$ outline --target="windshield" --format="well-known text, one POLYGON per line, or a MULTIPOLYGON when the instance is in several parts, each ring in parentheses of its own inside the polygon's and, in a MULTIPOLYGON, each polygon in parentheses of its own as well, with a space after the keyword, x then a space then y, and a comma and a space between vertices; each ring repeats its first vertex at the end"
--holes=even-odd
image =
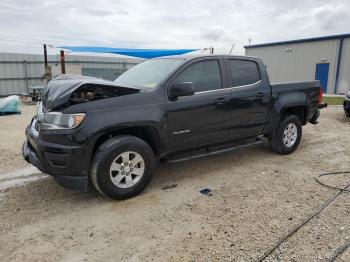
POLYGON ((133 67, 118 77, 118 78, 113 81, 118 84, 138 87, 144 89, 150 89, 156 87, 162 81, 172 72, 178 67, 185 62, 184 59, 176 59, 172 58, 170 59, 157 59, 147 60, 133 67))

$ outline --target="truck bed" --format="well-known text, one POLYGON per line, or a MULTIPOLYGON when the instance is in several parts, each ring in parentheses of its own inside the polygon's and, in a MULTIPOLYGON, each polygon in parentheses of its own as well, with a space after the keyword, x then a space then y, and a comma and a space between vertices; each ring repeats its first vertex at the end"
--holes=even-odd
POLYGON ((299 98, 295 100, 304 100, 307 104, 308 112, 308 116, 307 121, 312 121, 318 111, 319 105, 319 96, 321 87, 320 82, 318 80, 314 81, 292 82, 287 83, 283 83, 271 84, 272 96, 276 99, 280 98, 281 100, 284 95, 286 95, 290 98, 297 97, 299 98), (302 96, 304 93, 305 99, 302 96))
POLYGON ((293 89, 300 91, 298 90, 303 90, 308 89, 313 87, 318 90, 320 87, 321 86, 319 81, 317 80, 313 80, 315 81, 305 81, 295 82, 277 83, 272 83, 271 86, 273 89, 274 90, 282 90, 287 88, 288 90, 293 89))

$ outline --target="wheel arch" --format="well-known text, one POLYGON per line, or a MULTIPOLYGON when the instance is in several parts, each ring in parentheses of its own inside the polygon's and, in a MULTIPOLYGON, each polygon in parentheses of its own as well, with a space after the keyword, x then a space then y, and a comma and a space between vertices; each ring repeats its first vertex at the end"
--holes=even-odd
POLYGON ((92 148, 91 157, 90 162, 93 157, 98 147, 106 141, 111 138, 120 135, 128 135, 137 137, 141 139, 147 143, 151 148, 157 160, 159 158, 161 149, 160 141, 158 133, 155 127, 150 126, 146 126, 140 125, 141 126, 123 127, 118 127, 110 129, 98 135, 98 136, 95 140, 94 144, 92 148))
POLYGON ((307 108, 304 104, 304 106, 294 106, 285 108, 281 113, 281 116, 282 118, 287 115, 296 115, 300 120, 302 124, 302 125, 306 125, 307 121, 307 108))
POLYGON ((293 92, 279 95, 275 101, 271 109, 270 119, 266 126, 264 130, 264 135, 267 136, 272 135, 279 123, 285 115, 296 115, 300 120, 303 126, 307 124, 308 116, 308 110, 310 102, 308 98, 304 92, 293 92))

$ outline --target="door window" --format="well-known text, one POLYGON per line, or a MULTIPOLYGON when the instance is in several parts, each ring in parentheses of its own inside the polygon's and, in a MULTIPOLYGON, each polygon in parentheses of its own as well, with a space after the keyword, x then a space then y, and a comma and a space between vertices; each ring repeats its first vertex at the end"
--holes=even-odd
POLYGON ((229 60, 231 75, 232 80, 231 85, 233 87, 248 85, 253 84, 259 81, 260 79, 260 75, 258 67, 256 63, 252 61, 233 59, 232 59, 230 60, 229 60))
POLYGON ((222 87, 222 82, 219 64, 218 60, 212 60, 206 61, 198 62, 189 66, 185 70, 181 72, 179 76, 176 78, 175 83, 184 82, 192 82, 195 88, 195 92, 200 92, 212 90, 221 89, 222 87))

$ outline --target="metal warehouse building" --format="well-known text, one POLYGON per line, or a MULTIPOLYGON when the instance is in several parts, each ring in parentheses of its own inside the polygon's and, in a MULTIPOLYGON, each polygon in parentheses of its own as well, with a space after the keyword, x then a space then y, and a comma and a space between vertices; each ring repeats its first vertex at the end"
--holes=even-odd
MULTIPOLYGON (((44 66, 44 55, 35 54, 0 53, 0 97, 15 94, 20 94, 30 92, 31 86, 41 85, 45 85, 44 76, 45 71, 44 66)), ((95 56, 79 55, 70 55, 66 55, 65 63, 68 70, 67 72, 70 73, 70 68, 74 68, 74 72, 84 75, 99 77, 105 79, 112 80, 131 67, 144 60, 136 58, 112 57, 95 56)), ((48 63, 51 68, 60 68, 60 59, 59 55, 48 55, 48 63)))
POLYGON ((307 81, 315 79, 320 80, 322 86, 325 93, 332 94, 345 94, 350 88, 350 34, 337 35, 313 38, 287 41, 260 44, 245 46, 245 55, 257 57, 263 60, 267 67, 271 82, 307 81))

